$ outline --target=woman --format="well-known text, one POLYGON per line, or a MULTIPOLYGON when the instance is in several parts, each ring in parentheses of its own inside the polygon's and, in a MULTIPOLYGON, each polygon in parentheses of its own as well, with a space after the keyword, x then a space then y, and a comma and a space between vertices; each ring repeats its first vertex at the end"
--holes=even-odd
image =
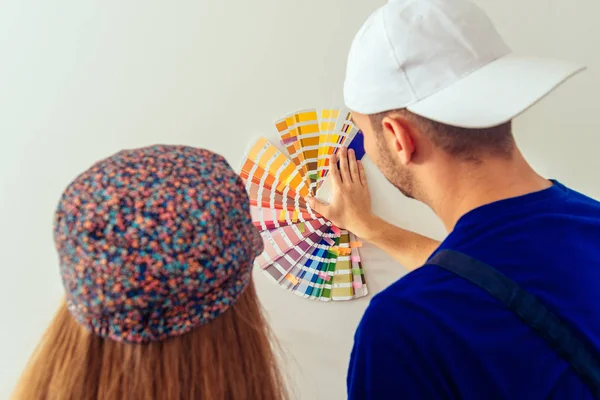
POLYGON ((121 152, 96 164, 77 178, 63 193, 56 213, 54 235, 66 297, 17 386, 14 399, 82 400, 149 399, 282 399, 286 396, 270 341, 270 334, 261 310, 251 278, 252 260, 264 250, 261 237, 251 223, 247 196, 241 181, 223 158, 206 150, 177 146, 156 146, 121 152))

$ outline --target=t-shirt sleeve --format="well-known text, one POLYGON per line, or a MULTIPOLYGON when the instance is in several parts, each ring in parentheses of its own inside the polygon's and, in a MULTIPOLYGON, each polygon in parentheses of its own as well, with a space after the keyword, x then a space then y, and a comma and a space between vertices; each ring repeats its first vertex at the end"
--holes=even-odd
POLYGON ((409 399, 437 398, 441 393, 431 383, 432 374, 431 367, 418 349, 416 333, 421 327, 409 325, 415 322, 411 317, 410 307, 403 307, 395 302, 391 304, 376 297, 372 301, 365 313, 356 332, 347 378, 347 388, 349 400, 386 399, 400 398, 409 399), (389 318, 394 315, 403 318, 389 318))

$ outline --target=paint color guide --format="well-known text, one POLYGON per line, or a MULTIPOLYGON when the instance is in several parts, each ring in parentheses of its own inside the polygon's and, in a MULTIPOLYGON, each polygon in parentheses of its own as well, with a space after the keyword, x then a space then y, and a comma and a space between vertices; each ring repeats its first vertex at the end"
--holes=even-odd
POLYGON ((291 113, 277 120, 275 125, 279 138, 279 147, 262 137, 251 147, 241 165, 240 172, 250 199, 250 211, 254 225, 260 230, 265 249, 255 260, 255 267, 260 268, 270 281, 302 298, 327 302, 346 301, 366 296, 368 292, 360 251, 362 244, 353 233, 334 227, 332 223, 316 213, 306 204, 305 197, 332 190, 328 176, 330 156, 344 147, 352 148, 360 160, 364 155, 364 143, 362 134, 352 122, 351 113, 346 109, 329 108, 325 109, 306 109, 291 113))
POLYGON ((319 167, 319 172, 321 177, 325 177, 328 171, 329 161, 330 156, 338 151, 339 148, 347 145, 358 131, 358 128, 354 126, 351 120, 351 113, 348 111, 344 112, 339 112, 336 117, 337 117, 332 130, 326 137, 325 141, 323 144, 324 149, 320 155, 321 159, 319 167))
MULTIPOLYGON (((351 251, 351 258, 352 272, 353 278, 352 283, 354 290, 354 297, 357 298, 365 296, 368 294, 368 290, 360 257, 359 248, 354 246, 351 251)), ((353 233, 349 233, 351 241, 355 243, 359 243, 359 241, 353 233)))
POLYGON ((261 232, 262 239, 265 245, 265 251, 255 259, 255 264, 263 269, 271 262, 275 261, 284 256, 287 252, 309 236, 315 232, 321 232, 321 237, 325 231, 322 228, 324 224, 322 220, 311 220, 303 224, 303 230, 294 225, 282 227, 274 230, 269 230, 261 232))

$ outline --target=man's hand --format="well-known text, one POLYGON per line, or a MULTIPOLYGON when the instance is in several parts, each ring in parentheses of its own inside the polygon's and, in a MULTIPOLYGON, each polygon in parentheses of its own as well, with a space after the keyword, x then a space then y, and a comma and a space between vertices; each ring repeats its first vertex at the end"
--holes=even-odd
POLYGON ((311 197, 307 199, 311 208, 331 221, 337 226, 351 231, 360 238, 372 243, 389 254, 407 269, 412 270, 421 266, 435 249, 439 246, 440 242, 413 232, 408 231, 393 225, 374 215, 371 210, 370 196, 365 173, 362 163, 356 160, 354 152, 344 148, 340 153, 339 159, 340 163, 339 171, 337 165, 338 157, 332 155, 329 165, 333 191, 331 203, 327 205, 311 197))
POLYGON ((348 230, 360 237, 365 237, 375 218, 371 211, 371 200, 364 168, 361 162, 356 160, 355 151, 342 148, 339 154, 339 170, 337 166, 338 157, 334 154, 330 157, 329 172, 332 182, 332 199, 330 204, 326 204, 312 197, 307 199, 311 208, 328 219, 337 226, 348 230))

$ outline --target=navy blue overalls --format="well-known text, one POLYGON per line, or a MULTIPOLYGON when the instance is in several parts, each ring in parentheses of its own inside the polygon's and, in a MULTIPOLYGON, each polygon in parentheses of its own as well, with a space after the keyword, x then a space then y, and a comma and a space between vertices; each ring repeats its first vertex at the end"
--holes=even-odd
POLYGON ((564 359, 569 363, 589 387, 594 397, 600 399, 600 368, 595 354, 580 341, 568 327, 533 295, 523 289, 515 282, 491 266, 462 253, 449 250, 441 250, 428 260, 426 265, 436 265, 449 271, 471 282, 490 294, 519 316, 522 321, 529 326, 541 337, 564 359))

